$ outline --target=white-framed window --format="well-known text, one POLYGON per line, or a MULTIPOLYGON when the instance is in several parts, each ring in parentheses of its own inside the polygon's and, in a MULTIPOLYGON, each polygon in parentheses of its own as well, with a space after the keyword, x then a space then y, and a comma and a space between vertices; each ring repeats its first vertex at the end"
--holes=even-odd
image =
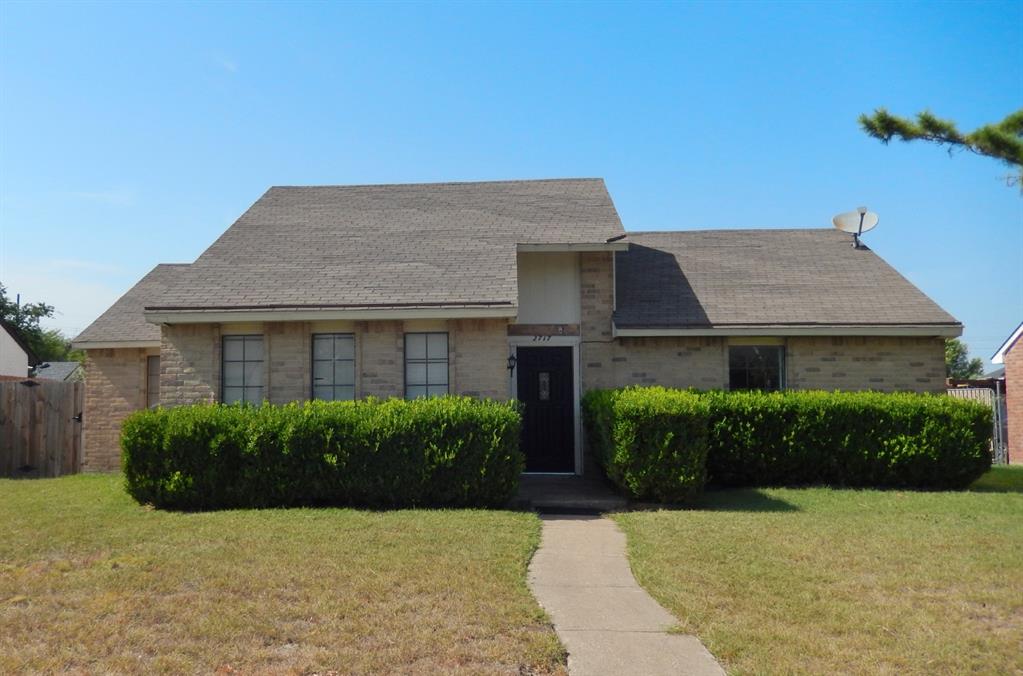
POLYGON ((785 350, 783 345, 730 345, 728 349, 729 367, 729 390, 753 390, 774 391, 784 389, 785 361, 785 350))
POLYGON ((355 396, 355 339, 352 333, 332 333, 328 334, 312 334, 312 398, 324 400, 353 400, 355 396))
POLYGON ((256 404, 262 403, 264 396, 264 348, 262 335, 237 335, 223 337, 222 352, 222 402, 227 403, 242 402, 256 404))
POLYGON ((440 396, 448 393, 448 334, 444 332, 405 333, 405 393, 407 400, 423 396, 440 396))
POLYGON ((153 408, 159 405, 160 401, 160 358, 157 354, 152 356, 147 356, 146 363, 147 368, 146 383, 146 404, 147 408, 153 408))

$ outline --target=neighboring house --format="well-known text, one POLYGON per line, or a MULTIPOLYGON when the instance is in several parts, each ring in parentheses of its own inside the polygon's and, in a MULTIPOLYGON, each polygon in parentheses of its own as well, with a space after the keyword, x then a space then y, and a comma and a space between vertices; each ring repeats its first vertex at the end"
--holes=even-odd
POLYGON ((34 353, 28 345, 17 328, 6 321, 0 320, 0 376, 11 376, 23 378, 28 377, 30 367, 35 365, 39 362, 34 353))
POLYGON ((52 380, 66 382, 76 382, 84 379, 84 370, 80 362, 76 361, 52 361, 39 363, 34 369, 32 375, 38 379, 43 380, 52 380))
POLYGON ((1006 416, 1008 430, 1008 458, 1010 463, 1023 464, 1023 339, 1023 323, 1021 323, 1001 346, 992 358, 992 363, 1004 365, 1006 416))
POLYGON ((514 396, 524 403, 524 447, 529 471, 582 472, 579 396, 588 389, 643 384, 705 388, 877 389, 940 392, 944 389, 944 337, 961 335, 961 325, 869 249, 853 249, 849 236, 832 229, 746 230, 627 233, 600 178, 437 184, 271 188, 192 264, 159 265, 73 341, 87 353, 84 468, 97 470, 117 468, 119 422, 131 411, 149 405, 216 401, 285 402, 312 398, 411 397, 449 393, 504 399, 514 396))

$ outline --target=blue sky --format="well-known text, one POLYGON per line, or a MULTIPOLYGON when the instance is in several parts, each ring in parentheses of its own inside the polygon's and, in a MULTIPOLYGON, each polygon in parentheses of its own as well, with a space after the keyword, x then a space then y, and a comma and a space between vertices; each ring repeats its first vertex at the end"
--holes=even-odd
POLYGON ((275 3, 160 4, 16 3, 0 2, 0 281, 24 299, 49 301, 61 314, 49 325, 77 333, 157 262, 190 262, 270 185, 372 183, 589 176, 604 176, 627 230, 830 226, 831 215, 865 204, 880 214, 880 226, 866 238, 869 245, 966 325, 965 340, 986 360, 1023 317, 1023 196, 1003 181, 1010 170, 996 161, 916 143, 885 146, 859 132, 855 117, 880 105, 902 115, 928 108, 971 129, 1023 106, 1023 2, 945 3, 409 4, 275 3))

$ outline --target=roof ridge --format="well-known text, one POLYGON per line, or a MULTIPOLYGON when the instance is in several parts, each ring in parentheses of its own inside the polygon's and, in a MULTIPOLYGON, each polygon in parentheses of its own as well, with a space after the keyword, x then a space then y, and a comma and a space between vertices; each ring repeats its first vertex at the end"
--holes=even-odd
POLYGON ((637 235, 658 234, 678 234, 703 233, 771 232, 830 232, 835 230, 834 228, 820 227, 804 227, 802 228, 705 228, 689 230, 638 230, 640 231, 629 230, 625 231, 627 236, 637 235))
POLYGON ((517 183, 545 183, 579 181, 605 182, 604 177, 559 177, 555 178, 535 178, 453 181, 424 182, 386 183, 343 184, 271 185, 269 189, 297 189, 320 188, 348 188, 434 186, 504 184, 517 183))

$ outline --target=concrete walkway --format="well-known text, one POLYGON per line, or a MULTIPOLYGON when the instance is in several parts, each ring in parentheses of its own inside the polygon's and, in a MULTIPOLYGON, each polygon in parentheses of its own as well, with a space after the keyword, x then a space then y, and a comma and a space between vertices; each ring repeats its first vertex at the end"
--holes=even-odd
POLYGON ((568 650, 568 668, 571 676, 612 675, 616 676, 707 675, 722 676, 725 672, 695 636, 665 633, 677 621, 639 587, 632 574, 626 556, 624 535, 610 519, 596 516, 544 515, 541 545, 530 564, 529 583, 534 594, 553 621, 556 632, 568 650))

